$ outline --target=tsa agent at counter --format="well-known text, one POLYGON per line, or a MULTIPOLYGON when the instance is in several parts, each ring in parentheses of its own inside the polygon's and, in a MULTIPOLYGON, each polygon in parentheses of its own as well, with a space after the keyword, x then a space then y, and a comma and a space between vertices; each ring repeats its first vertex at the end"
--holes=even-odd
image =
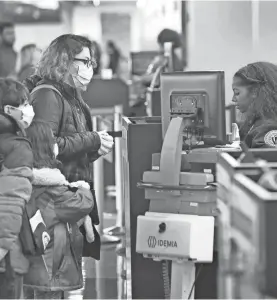
POLYGON ((258 62, 249 64, 236 72, 233 79, 233 86, 234 95, 232 100, 235 104, 237 108, 242 114, 242 121, 240 127, 240 139, 250 148, 258 148, 277 147, 277 65, 266 62, 258 62))

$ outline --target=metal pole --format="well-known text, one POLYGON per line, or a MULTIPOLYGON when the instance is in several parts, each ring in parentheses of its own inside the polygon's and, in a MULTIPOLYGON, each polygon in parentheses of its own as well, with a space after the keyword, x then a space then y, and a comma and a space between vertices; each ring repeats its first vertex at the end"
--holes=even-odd
MULTIPOLYGON (((93 171, 94 183, 95 193, 98 209, 98 211, 100 223, 97 227, 99 233, 101 238, 101 244, 104 244, 117 243, 120 241, 118 238, 103 234, 103 226, 104 217, 103 219, 104 207, 105 196, 104 179, 104 161, 103 157, 99 157, 93 164, 93 171)), ((93 118, 93 126, 95 131, 97 131, 97 118, 95 115, 93 118)))
MULTIPOLYGON (((195 278, 195 264, 192 262, 185 262, 181 263, 173 261, 172 260, 172 265, 171 286, 171 292, 170 299, 189 299, 190 293, 190 291, 193 286, 195 278)), ((194 300, 194 287, 190 298, 194 300)))
POLYGON ((104 166, 104 162, 102 157, 99 157, 94 163, 94 182, 95 192, 98 209, 100 224, 96 227, 98 227, 99 234, 101 234, 102 236, 103 230, 103 214, 104 194, 104 184, 103 186, 104 178, 104 174, 103 170, 104 166))
MULTIPOLYGON (((123 223, 122 224, 123 208, 123 203, 122 198, 123 200, 122 185, 122 172, 121 151, 121 138, 116 138, 115 141, 115 173, 116 193, 116 197, 117 219, 117 226, 122 227, 123 223)), ((121 131, 122 129, 121 122, 121 118, 123 110, 121 105, 119 106, 115 106, 114 131, 121 131)))
MULTIPOLYGON (((115 174, 116 196, 116 204, 117 216, 116 225, 113 227, 105 229, 104 233, 111 235, 117 236, 121 236, 124 235, 124 231, 123 226, 124 222, 123 220, 124 216, 123 205, 123 198, 122 171, 121 148, 121 138, 115 138, 115 174)), ((116 107, 115 105, 114 116, 114 131, 117 132, 122 130, 121 122, 121 118, 123 110, 123 109, 122 105, 117 105, 116 107)))
POLYGON ((125 281, 122 277, 122 273, 124 269, 124 258, 120 256, 117 256, 117 299, 125 299, 124 296, 124 287, 125 281))
POLYGON ((254 55, 256 54, 258 49, 257 48, 259 45, 259 28, 260 24, 259 20, 260 8, 260 4, 258 0, 252 1, 251 3, 252 11, 252 46, 254 51, 254 55))

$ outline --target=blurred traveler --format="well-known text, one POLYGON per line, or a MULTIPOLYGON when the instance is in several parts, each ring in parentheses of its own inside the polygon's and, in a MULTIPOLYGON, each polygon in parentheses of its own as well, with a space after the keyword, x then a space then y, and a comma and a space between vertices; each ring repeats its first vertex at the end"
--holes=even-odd
POLYGON ((101 60, 102 52, 100 46, 96 41, 92 41, 92 48, 94 52, 94 56, 96 61, 96 64, 93 69, 94 73, 94 75, 100 75, 101 69, 101 60))
POLYGON ((41 56, 41 50, 34 44, 28 44, 24 46, 23 46, 20 52, 20 70, 18 74, 18 80, 22 82, 23 81, 35 73, 36 67, 38 63, 41 56))
POLYGON ((111 69, 113 74, 116 75, 117 75, 119 71, 120 63, 121 58, 123 58, 120 52, 120 51, 113 41, 109 40, 108 42, 107 40, 107 52, 109 57, 108 68, 109 69, 111 69))
POLYGON ((9 77, 16 78, 16 66, 17 54, 13 48, 15 40, 15 34, 14 25, 11 23, 0 23, 0 77, 9 77))
POLYGON ((240 124, 240 139, 250 148, 254 148, 277 147, 277 65, 266 62, 255 62, 247 65, 236 72, 233 79, 233 89, 234 95, 232 100, 238 109, 242 114, 242 120, 240 124))
POLYGON ((160 73, 167 70, 169 66, 169 62, 168 57, 165 53, 166 52, 165 45, 167 43, 171 43, 171 55, 173 71, 183 71, 183 65, 181 60, 178 54, 178 50, 181 50, 182 44, 180 35, 176 31, 169 29, 163 29, 159 34, 157 38, 157 42, 159 46, 159 55, 156 56, 149 65, 146 72, 137 80, 137 84, 139 84, 139 90, 137 100, 133 103, 130 116, 140 115, 142 109, 142 114, 146 114, 145 110, 146 92, 148 87, 160 87, 160 73))
POLYGON ((83 284, 82 271, 82 259, 83 237, 78 228, 78 222, 88 214, 90 213, 94 205, 94 199, 89 187, 85 188, 85 182, 76 182, 74 185, 69 183, 59 169, 60 163, 56 158, 58 154, 58 148, 50 126, 44 122, 34 121, 26 131, 27 136, 31 143, 34 156, 34 166, 33 173, 34 175, 32 195, 28 205, 34 211, 40 211, 41 222, 45 223, 46 229, 42 234, 46 237, 44 240, 44 255, 39 255, 29 256, 30 268, 28 272, 24 277, 24 290, 25 298, 40 299, 62 299, 63 291, 70 291, 82 288, 83 284))
MULTIPOLYGON (((159 67, 164 68, 168 68, 168 59, 165 55, 165 43, 172 43, 172 51, 171 51, 173 67, 173 71, 183 71, 183 65, 181 60, 176 51, 181 48, 182 44, 180 35, 176 31, 169 29, 163 29, 159 34, 157 38, 158 46, 159 44, 160 54, 155 57, 148 67, 146 73, 142 78, 143 83, 147 86, 149 86, 152 80, 154 74, 159 67)), ((157 81, 153 86, 159 86, 159 75, 157 81)))
MULTIPOLYGON (((81 92, 85 91, 93 76, 93 68, 95 65, 95 60, 91 42, 87 38, 77 35, 67 34, 58 37, 53 41, 43 54, 38 66, 36 75, 31 77, 24 82, 32 93, 31 98, 34 108, 36 114, 35 119, 44 121, 50 125, 58 144, 59 150, 59 159, 63 165, 63 173, 69 182, 75 182, 81 180, 89 182, 93 191, 92 162, 111 151, 113 147, 113 138, 105 132, 93 132, 91 114, 89 107, 82 98, 81 92)), ((100 250, 100 239, 95 239, 98 240, 89 246, 94 249, 90 255, 99 260, 100 250)), ((91 215, 93 223, 97 225, 99 221, 96 204, 91 215)))
POLYGON ((21 83, 11 79, 0 79, 0 299, 20 299, 22 295, 23 279, 23 274, 27 273, 29 265, 28 260, 24 257, 19 239, 19 234, 21 229, 23 212, 26 204, 29 200, 32 192, 33 166, 33 155, 30 142, 24 137, 25 129, 31 124, 34 114, 32 107, 28 104, 30 96, 28 91, 21 83))

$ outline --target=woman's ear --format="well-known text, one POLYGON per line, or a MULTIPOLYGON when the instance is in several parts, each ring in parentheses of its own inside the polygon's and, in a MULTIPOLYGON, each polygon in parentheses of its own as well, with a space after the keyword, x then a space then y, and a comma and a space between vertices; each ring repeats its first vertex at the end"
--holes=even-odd
POLYGON ((8 115, 11 115, 11 107, 9 105, 5 105, 7 106, 4 106, 4 113, 8 115))
POLYGON ((8 105, 7 105, 5 106, 4 107, 4 113, 8 115, 16 120, 21 120, 22 118, 22 112, 18 109, 12 106, 8 105))
POLYGON ((257 87, 253 87, 251 90, 251 96, 253 99, 253 100, 257 98, 259 93, 259 88, 257 87))

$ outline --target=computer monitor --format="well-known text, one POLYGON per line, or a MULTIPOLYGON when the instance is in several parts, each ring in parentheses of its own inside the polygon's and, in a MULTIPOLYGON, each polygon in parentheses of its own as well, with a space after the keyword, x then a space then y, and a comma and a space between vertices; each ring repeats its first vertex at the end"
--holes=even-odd
POLYGON ((129 88, 128 84, 119 78, 114 78, 105 80, 98 76, 93 78, 88 86, 87 90, 83 93, 83 97, 85 101, 89 106, 92 110, 101 108, 108 108, 113 107, 116 105, 123 105, 123 114, 126 115, 129 113, 129 88))
MULTIPOLYGON (((226 132, 225 109, 225 79, 223 71, 196 71, 192 72, 183 72, 165 73, 161 74, 161 104, 162 128, 164 137, 170 122, 173 117, 181 116, 190 120, 190 133, 196 133, 201 140, 200 144, 208 147, 222 144, 226 144, 226 132)), ((185 127, 187 135, 189 129, 185 127)))
POLYGON ((132 75, 142 76, 147 70, 148 67, 152 61, 159 53, 160 52, 154 51, 143 51, 139 52, 132 52, 131 55, 131 71, 132 75))

